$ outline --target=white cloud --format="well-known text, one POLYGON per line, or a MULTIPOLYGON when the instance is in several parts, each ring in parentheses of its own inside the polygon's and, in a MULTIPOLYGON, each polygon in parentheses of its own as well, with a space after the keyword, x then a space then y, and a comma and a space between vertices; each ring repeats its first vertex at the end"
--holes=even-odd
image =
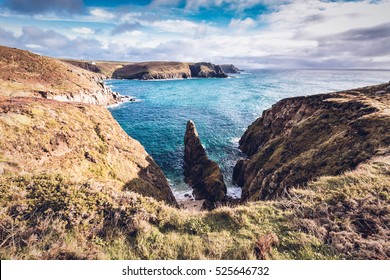
POLYGON ((195 23, 187 20, 163 20, 161 21, 143 22, 145 25, 153 27, 165 32, 180 33, 193 32, 199 26, 195 23))
POLYGON ((25 46, 30 49, 35 49, 40 50, 38 49, 42 49, 44 48, 40 45, 34 44, 26 44, 25 46))
POLYGON ((84 35, 93 35, 95 33, 94 30, 91 29, 86 27, 75 27, 77 28, 72 28, 71 30, 76 33, 84 35))
MULTIPOLYGON (((0 43, 33 49, 43 46, 39 51, 47 55, 89 57, 93 59, 134 60, 138 61, 153 60, 210 61, 217 63, 236 63, 240 66, 289 67, 390 67, 390 19, 387 14, 390 9, 390 0, 372 2, 367 0, 356 2, 336 2, 316 0, 279 1, 261 0, 245 0, 241 1, 225 0, 195 1, 187 1, 187 10, 210 5, 232 9, 242 10, 260 3, 272 3, 272 7, 267 14, 256 17, 240 14, 223 25, 210 19, 203 22, 186 16, 197 14, 193 11, 174 9, 179 13, 173 15, 172 10, 164 15, 163 9, 149 8, 142 11, 114 10, 99 8, 91 8, 88 15, 78 16, 80 20, 103 23, 98 26, 88 25, 77 27, 73 23, 68 27, 52 31, 39 28, 20 28, 20 34, 11 23, 5 23, 0 30, 0 43), (91 26, 96 30, 102 26, 99 32, 93 33, 91 26)), ((155 0, 153 5, 178 5, 178 0, 155 0)))
POLYGON ((249 18, 241 19, 233 19, 230 21, 229 28, 233 29, 234 30, 244 30, 255 27, 256 26, 256 22, 253 19, 248 17, 249 18))
POLYGON ((94 8, 90 9, 89 13, 98 20, 108 20, 113 19, 117 16, 115 14, 107 10, 100 8, 94 8))
POLYGON ((282 30, 293 30, 299 35, 303 37, 318 37, 343 32, 355 28, 359 28, 373 26, 389 22, 390 0, 381 1, 377 4, 371 1, 347 2, 326 2, 318 0, 310 1, 295 1, 291 3, 279 6, 278 11, 261 17, 261 19, 266 21, 274 32, 282 30))

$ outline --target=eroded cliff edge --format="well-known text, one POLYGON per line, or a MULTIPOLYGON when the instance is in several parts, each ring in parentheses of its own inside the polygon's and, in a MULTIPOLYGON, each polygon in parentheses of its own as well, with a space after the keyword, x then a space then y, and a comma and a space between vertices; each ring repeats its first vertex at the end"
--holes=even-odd
POLYGON ((284 99, 265 111, 246 131, 240 140, 240 148, 249 158, 238 161, 234 169, 233 178, 237 184, 243 188, 242 200, 266 200, 288 195, 289 188, 303 186, 320 176, 328 175, 332 176, 353 169, 359 164, 377 155, 388 152, 390 145, 390 84, 379 85, 332 93, 284 99))

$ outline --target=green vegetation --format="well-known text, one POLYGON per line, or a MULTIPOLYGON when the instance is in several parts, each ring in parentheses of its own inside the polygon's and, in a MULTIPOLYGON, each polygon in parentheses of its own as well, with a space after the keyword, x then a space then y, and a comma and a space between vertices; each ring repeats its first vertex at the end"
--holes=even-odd
POLYGON ((232 208, 224 207, 208 212, 191 212, 170 207, 161 202, 127 191, 119 191, 109 185, 86 182, 76 182, 62 176, 44 174, 32 176, 7 175, 0 178, 0 259, 209 259, 326 259, 349 258, 356 259, 389 258, 389 229, 390 213, 389 209, 390 195, 390 157, 381 157, 341 176, 322 177, 308 185, 307 189, 293 189, 290 198, 271 202, 254 202, 232 208))
MULTIPOLYGON (((138 142, 128 136, 104 108, 87 104, 59 102, 44 99, 0 97, 0 259, 390 259, 390 156, 388 84, 355 90, 307 98, 287 99, 277 104, 269 112, 269 122, 261 129, 263 119, 257 119, 246 138, 254 139, 242 148, 249 155, 254 155, 254 162, 240 162, 241 170, 236 171, 239 181, 267 171, 271 180, 255 179, 267 186, 284 186, 274 191, 273 201, 258 201, 231 207, 224 206, 209 212, 195 212, 179 209, 163 173, 138 142), (299 102, 291 107, 289 101, 299 102)), ((35 85, 62 94, 66 88, 73 94, 81 89, 90 89, 91 84, 101 88, 96 76, 52 59, 0 46, 0 65, 6 68, 0 75, 1 95, 6 97, 17 91, 20 95, 37 96, 35 85)), ((244 195, 257 201, 263 189, 248 189, 247 183, 244 187, 244 195)), ((108 70, 115 65, 106 65, 108 70)))
POLYGON ((294 214, 294 219, 300 229, 320 239, 322 243, 330 244, 343 258, 360 259, 390 259, 390 156, 374 158, 370 163, 359 166, 356 170, 345 173, 339 176, 328 176, 322 177, 308 185, 307 189, 293 189, 291 200, 285 199, 281 204, 294 214))
POLYGON ((1 240, 0 255, 2 259, 14 258, 19 259, 253 259, 261 257, 286 259, 295 258, 323 259, 335 257, 327 246, 322 244, 318 239, 293 228, 288 218, 288 214, 271 203, 257 203, 231 208, 225 207, 209 212, 190 212, 170 207, 164 204, 128 191, 120 192, 106 185, 93 184, 86 182, 72 182, 59 175, 42 174, 34 176, 4 176, 0 181, 0 199, 1 203, 0 222, 0 234, 1 240), (271 244, 280 244, 274 248, 271 244))

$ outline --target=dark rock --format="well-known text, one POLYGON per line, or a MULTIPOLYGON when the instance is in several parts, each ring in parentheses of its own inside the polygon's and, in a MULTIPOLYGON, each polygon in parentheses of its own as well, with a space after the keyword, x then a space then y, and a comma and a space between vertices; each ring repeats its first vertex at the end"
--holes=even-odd
POLYGON ((191 64, 189 65, 192 77, 207 78, 213 77, 214 78, 224 78, 228 77, 224 72, 220 66, 205 62, 199 62, 201 63, 197 63, 191 64))
POLYGON ((224 182, 222 173, 218 165, 213 161, 209 159, 201 143, 195 125, 192 121, 188 121, 184 141, 185 146, 184 161, 184 170, 185 182, 191 186, 193 190, 193 194, 196 200, 206 199, 207 208, 212 208, 213 205, 224 200, 226 195, 227 189, 224 182))
POLYGON ((93 163, 96 163, 96 159, 88 152, 85 152, 84 155, 84 157, 88 160, 93 163))
POLYGON ((224 72, 227 73, 232 74, 236 74, 240 73, 240 69, 239 69, 232 64, 222 64, 224 65, 219 65, 224 72))

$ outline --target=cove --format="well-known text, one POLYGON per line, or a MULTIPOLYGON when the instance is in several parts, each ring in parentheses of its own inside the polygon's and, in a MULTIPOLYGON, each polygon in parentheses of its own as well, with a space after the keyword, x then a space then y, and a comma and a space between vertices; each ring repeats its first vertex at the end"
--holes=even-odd
POLYGON ((190 190, 183 180, 184 135, 187 121, 191 119, 195 122, 202 142, 210 158, 218 163, 224 176, 228 190, 228 194, 240 196, 240 189, 234 186, 231 181, 232 171, 237 159, 243 156, 238 149, 238 142, 244 131, 262 112, 283 98, 329 92, 388 82, 390 75, 390 71, 328 70, 249 70, 239 74, 231 75, 228 79, 209 78, 170 80, 152 80, 148 81, 132 80, 107 80, 106 84, 122 95, 133 97, 137 101, 124 103, 108 108, 113 116, 128 134, 139 141, 162 169, 167 177, 176 196, 180 197, 190 190))

